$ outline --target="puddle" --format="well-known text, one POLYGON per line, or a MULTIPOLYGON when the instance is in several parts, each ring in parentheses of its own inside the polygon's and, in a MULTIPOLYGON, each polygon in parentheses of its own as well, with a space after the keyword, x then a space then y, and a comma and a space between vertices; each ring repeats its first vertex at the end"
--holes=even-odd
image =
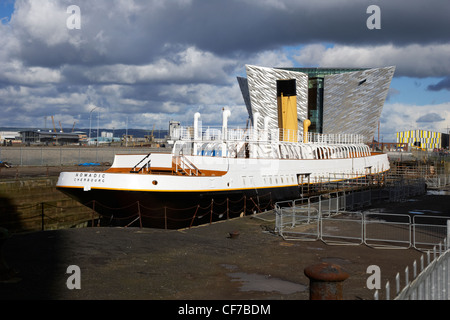
POLYGON ((316 247, 307 247, 307 249, 313 250, 317 250, 321 251, 322 250, 326 250, 324 248, 316 247))
POLYGON ((450 195, 450 191, 448 190, 427 190, 427 195, 450 195))
POLYGON ((442 212, 440 211, 431 210, 423 209, 425 210, 421 210, 409 211, 410 214, 421 214, 419 215, 428 214, 442 214, 442 212))
POLYGON ((303 292, 307 290, 307 286, 276 278, 273 278, 269 276, 257 274, 249 274, 241 272, 235 272, 227 274, 234 279, 231 281, 237 281, 242 282, 241 291, 255 291, 274 292, 278 292, 282 294, 290 294, 298 292, 303 292))

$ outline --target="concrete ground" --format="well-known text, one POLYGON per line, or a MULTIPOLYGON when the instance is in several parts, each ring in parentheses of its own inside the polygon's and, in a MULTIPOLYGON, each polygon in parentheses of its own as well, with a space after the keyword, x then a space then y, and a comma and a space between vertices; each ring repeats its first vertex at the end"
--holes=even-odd
MULTIPOLYGON (((371 265, 380 266, 382 288, 389 279, 392 288, 391 297, 395 286, 395 275, 409 266, 411 270, 414 260, 418 261, 423 253, 413 249, 376 249, 363 245, 350 246, 326 244, 320 241, 287 241, 272 232, 274 215, 265 213, 183 230, 167 230, 128 228, 96 228, 72 229, 15 234, 8 238, 3 246, 3 257, 9 267, 18 272, 12 279, 0 281, 0 299, 5 300, 43 299, 48 300, 261 300, 309 300, 309 280, 303 272, 306 267, 322 262, 334 263, 344 268, 350 277, 343 283, 343 299, 348 300, 372 300, 374 291, 367 288, 366 283, 369 276, 366 269, 371 265), (81 289, 69 289, 66 282, 72 279, 72 274, 67 272, 68 267, 74 265, 79 266, 81 289), (237 238, 229 237, 232 231, 240 232, 237 238)), ((438 192, 402 203, 386 204, 376 208, 382 212, 407 213, 412 210, 439 212, 446 216, 450 215, 448 203, 450 197, 448 190, 442 194, 438 192)), ((0 177, 13 177, 17 174, 31 176, 44 174, 41 168, 26 168, 26 172, 10 168, 1 168, 0 177)), ((340 224, 335 226, 335 232, 343 231, 351 225, 340 224)), ((50 168, 49 175, 59 175, 59 169, 50 168)))
POLYGON ((309 280, 304 273, 305 267, 322 262, 334 263, 344 268, 350 277, 343 284, 345 300, 372 300, 374 292, 365 286, 370 274, 366 273, 368 266, 377 265, 381 269, 382 287, 388 279, 394 288, 395 273, 401 272, 415 260, 419 260, 422 253, 414 249, 376 249, 363 245, 351 246, 329 245, 319 241, 286 241, 271 232, 273 214, 265 214, 245 217, 184 230, 164 230, 129 228, 91 228, 48 231, 14 235, 7 240, 4 246, 4 257, 8 266, 18 271, 16 277, 0 283, 0 299, 107 300, 180 300, 266 300, 309 300, 309 280), (71 265, 79 266, 81 289, 68 289, 66 281, 73 275, 66 270, 71 265), (240 232, 237 238, 229 237, 232 231, 240 232))

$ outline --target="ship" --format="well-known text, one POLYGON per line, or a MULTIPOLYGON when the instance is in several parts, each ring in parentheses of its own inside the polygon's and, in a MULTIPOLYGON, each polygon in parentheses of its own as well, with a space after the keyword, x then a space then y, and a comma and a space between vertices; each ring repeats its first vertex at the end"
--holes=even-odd
MULTIPOLYGON (((113 219, 121 225, 130 225, 134 222, 144 227, 176 229, 249 214, 269 209, 276 202, 304 197, 305 191, 318 184, 345 181, 382 174, 390 170, 387 154, 372 152, 361 136, 354 134, 317 134, 308 132, 309 120, 304 121, 302 130, 255 128, 228 128, 229 110, 222 110, 222 128, 203 128, 198 125, 201 114, 195 113, 193 127, 180 127, 177 134, 179 138, 174 144, 170 153, 155 152, 146 154, 116 154, 111 166, 105 171, 61 172, 57 184, 57 189, 90 208, 106 219, 113 219)), ((260 116, 255 112, 254 117, 260 116)))

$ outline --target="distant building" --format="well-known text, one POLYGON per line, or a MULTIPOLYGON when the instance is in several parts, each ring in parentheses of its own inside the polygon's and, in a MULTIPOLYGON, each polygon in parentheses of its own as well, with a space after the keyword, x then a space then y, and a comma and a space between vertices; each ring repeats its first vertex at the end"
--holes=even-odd
POLYGON ((329 134, 359 134, 364 136, 367 142, 372 141, 390 85, 396 67, 389 67, 362 69, 330 68, 270 68, 246 65, 247 78, 238 77, 238 82, 251 120, 253 123, 253 114, 257 112, 259 114, 257 126, 262 129, 266 120, 269 128, 277 128, 277 96, 279 96, 280 87, 287 80, 292 82, 293 91, 292 95, 296 95, 298 125, 300 129, 304 120, 308 119, 311 121, 310 132, 329 134))
POLYGON ((16 131, 0 131, 0 144, 3 145, 10 145, 21 142, 20 133, 16 131))
POLYGON ((178 121, 170 120, 169 125, 169 140, 175 140, 179 137, 180 131, 179 133, 180 127, 180 122, 178 121))
POLYGON ((33 130, 25 130, 20 132, 22 143, 27 144, 56 144, 60 145, 71 144, 76 144, 80 143, 80 133, 70 133, 49 131, 33 130))
POLYGON ((444 133, 422 130, 416 129, 418 130, 413 130, 398 132, 396 133, 397 139, 396 143, 407 143, 410 147, 414 147, 427 150, 440 149, 444 149, 449 147, 449 135, 444 133))

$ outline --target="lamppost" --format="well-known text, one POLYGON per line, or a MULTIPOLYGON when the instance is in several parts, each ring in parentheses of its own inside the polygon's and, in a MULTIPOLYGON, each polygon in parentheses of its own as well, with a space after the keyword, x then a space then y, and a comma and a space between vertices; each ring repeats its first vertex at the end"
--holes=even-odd
POLYGON ((98 148, 99 145, 99 111, 98 109, 97 120, 97 139, 96 144, 98 148))
POLYGON ((89 121, 90 119, 89 134, 89 139, 88 144, 90 143, 91 137, 91 120, 92 112, 98 107, 94 107, 90 112, 89 121))

